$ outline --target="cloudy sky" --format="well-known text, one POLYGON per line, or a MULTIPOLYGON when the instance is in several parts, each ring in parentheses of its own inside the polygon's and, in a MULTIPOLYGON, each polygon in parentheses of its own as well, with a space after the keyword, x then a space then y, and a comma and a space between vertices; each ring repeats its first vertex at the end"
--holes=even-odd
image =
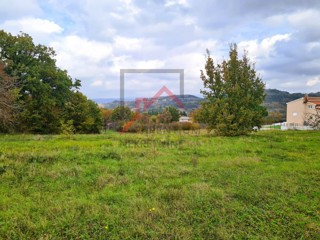
MULTIPOLYGON (((228 57, 229 44, 233 42, 237 43, 241 52, 244 48, 248 50, 250 58, 256 63, 256 68, 268 88, 275 88, 292 92, 315 92, 320 90, 320 0, 271 0, 267 1, 253 0, 208 0, 204 1, 194 0, 67 0, 24 0, 22 5, 21 0, 0 0, 0 29, 16 34, 22 31, 32 36, 35 42, 51 46, 56 50, 57 63, 60 68, 67 69, 71 77, 82 79, 82 91, 90 98, 119 98, 119 69, 152 69, 156 68, 185 69, 185 93, 200 95, 199 91, 203 85, 199 76, 205 62, 205 50, 209 49, 215 61, 220 61, 228 57)), ((175 74, 126 74, 125 79, 125 97, 152 96, 165 84, 173 93, 179 93, 179 76, 175 74)))

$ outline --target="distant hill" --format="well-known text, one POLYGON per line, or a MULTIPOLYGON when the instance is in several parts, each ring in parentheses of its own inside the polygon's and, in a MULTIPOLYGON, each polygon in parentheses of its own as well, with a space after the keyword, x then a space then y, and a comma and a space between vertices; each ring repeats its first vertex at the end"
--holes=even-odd
MULTIPOLYGON (((266 92, 266 97, 263 105, 266 107, 269 113, 273 112, 277 112, 281 114, 282 121, 285 121, 286 117, 286 103, 305 96, 305 94, 303 93, 290 93, 285 91, 281 91, 276 89, 267 89, 266 92)), ((316 92, 318 93, 310 93, 307 95, 312 96, 320 96, 320 92, 316 92)))
POLYGON ((98 104, 104 104, 112 102, 116 100, 115 98, 96 98, 98 99, 94 99, 92 100, 98 104))
MULTIPOLYGON (((290 93, 285 91, 281 91, 276 89, 268 89, 264 92, 266 92, 266 96, 265 100, 263 104, 267 109, 269 113, 274 112, 278 112, 281 116, 281 120, 285 122, 286 108, 286 103, 302 97, 306 94, 302 93, 290 93)), ((183 96, 179 95, 175 95, 176 98, 180 100, 183 104, 187 112, 191 112, 194 109, 198 108, 203 98, 198 97, 193 95, 185 95, 183 96)), ((178 108, 176 102, 172 100, 169 96, 163 96, 158 99, 150 106, 149 110, 154 111, 160 111, 168 106, 174 106, 178 108)), ((112 99, 94 99, 94 101, 102 105, 107 108, 112 109, 120 105, 120 101, 118 100, 112 99)), ((135 100, 129 100, 125 102, 125 106, 128 106, 130 108, 135 108, 135 100)), ((320 92, 315 93, 309 93, 308 96, 320 96, 320 92)))
MULTIPOLYGON (((182 102, 186 111, 189 112, 199 107, 200 103, 203 99, 199 97, 192 95, 175 95, 174 97, 182 102)), ((153 111, 160 111, 169 106, 173 106, 179 108, 177 104, 171 97, 167 96, 162 96, 164 97, 159 97, 150 107, 148 110, 153 111)), ((94 101, 98 103, 103 105, 106 108, 112 109, 120 105, 120 101, 119 100, 115 100, 111 102, 107 101, 103 102, 103 100, 99 99, 99 102, 95 100, 94 101)), ((135 101, 129 101, 124 101, 124 105, 130 108, 135 108, 135 101)), ((151 100, 151 97, 147 99, 151 100)))

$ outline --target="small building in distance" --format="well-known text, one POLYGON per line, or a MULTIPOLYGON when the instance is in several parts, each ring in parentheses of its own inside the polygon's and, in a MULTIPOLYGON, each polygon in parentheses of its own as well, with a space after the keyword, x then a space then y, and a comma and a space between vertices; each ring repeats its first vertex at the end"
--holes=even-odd
POLYGON ((290 128, 302 127, 306 125, 305 123, 306 117, 307 116, 311 114, 315 114, 317 109, 320 110, 320 97, 311 97, 305 96, 305 97, 294 100, 287 103, 287 112, 286 117, 287 127, 290 128))
POLYGON ((179 118, 179 122, 192 122, 190 117, 186 116, 182 116, 179 118))

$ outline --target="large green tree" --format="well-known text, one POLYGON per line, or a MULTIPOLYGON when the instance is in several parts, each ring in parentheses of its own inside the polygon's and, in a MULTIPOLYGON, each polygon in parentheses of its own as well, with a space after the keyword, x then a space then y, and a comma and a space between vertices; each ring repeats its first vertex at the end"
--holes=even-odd
MULTIPOLYGON (((19 94, 18 102, 20 106, 18 115, 15 121, 15 130, 20 132, 43 133, 60 133, 63 121, 64 122, 70 119, 66 115, 66 108, 74 103, 74 99, 79 97, 73 92, 80 87, 80 81, 72 79, 65 70, 62 70, 56 66, 54 49, 40 44, 36 45, 28 34, 22 33, 16 36, 10 34, 0 30, 0 58, 6 66, 5 70, 8 75, 15 78, 18 84, 19 94)), ((79 106, 84 106, 80 101, 79 106)), ((75 123, 78 119, 72 119, 75 123)), ((87 112, 84 108, 82 112, 87 112)), ((82 128, 80 132, 84 132, 82 128)))
POLYGON ((215 130, 216 134, 220 135, 233 136, 245 134, 249 133, 255 125, 261 127, 262 118, 266 113, 266 109, 261 105, 265 96, 264 92, 265 86, 262 80, 256 72, 254 64, 251 63, 246 52, 239 58, 236 44, 231 44, 229 54, 229 59, 225 60, 221 63, 215 64, 209 52, 206 59, 205 70, 201 72, 201 77, 205 89, 200 91, 204 96, 205 100, 202 105, 201 116, 202 120, 207 123, 210 130, 215 130))
POLYGON ((16 77, 20 88, 19 97, 20 110, 19 117, 15 125, 18 131, 37 133, 59 133, 60 119, 63 107, 65 103, 68 99, 73 82, 66 72, 57 68, 54 59, 55 53, 52 48, 49 48, 43 45, 34 45, 32 38, 28 35, 23 33, 15 36, 0 30, 0 53, 1 59, 5 62, 7 74, 16 77))

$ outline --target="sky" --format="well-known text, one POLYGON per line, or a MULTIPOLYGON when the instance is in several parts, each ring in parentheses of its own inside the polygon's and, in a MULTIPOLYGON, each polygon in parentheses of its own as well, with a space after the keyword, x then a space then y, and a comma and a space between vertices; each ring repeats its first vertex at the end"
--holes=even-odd
MULTIPOLYGON (((274 88, 290 92, 300 92, 304 93, 320 91, 320 0, 270 0, 266 1, 254 0, 202 0, 63 0, 24 0, 22 5, 21 0, 0 1, 0 28, 15 35, 22 31, 33 37, 35 43, 53 47, 56 52, 56 60, 59 68, 66 69, 71 77, 82 80, 81 91, 90 98, 120 98, 120 69, 184 69, 184 93, 201 96, 200 91, 203 87, 200 77, 200 69, 204 69, 206 49, 210 51, 211 55, 216 63, 228 58, 229 44, 236 43, 241 54, 246 49, 251 60, 267 88, 274 88)), ((179 95, 179 74, 164 74, 138 73, 140 74, 125 74, 125 97, 152 97, 164 84, 174 93, 179 95)))

